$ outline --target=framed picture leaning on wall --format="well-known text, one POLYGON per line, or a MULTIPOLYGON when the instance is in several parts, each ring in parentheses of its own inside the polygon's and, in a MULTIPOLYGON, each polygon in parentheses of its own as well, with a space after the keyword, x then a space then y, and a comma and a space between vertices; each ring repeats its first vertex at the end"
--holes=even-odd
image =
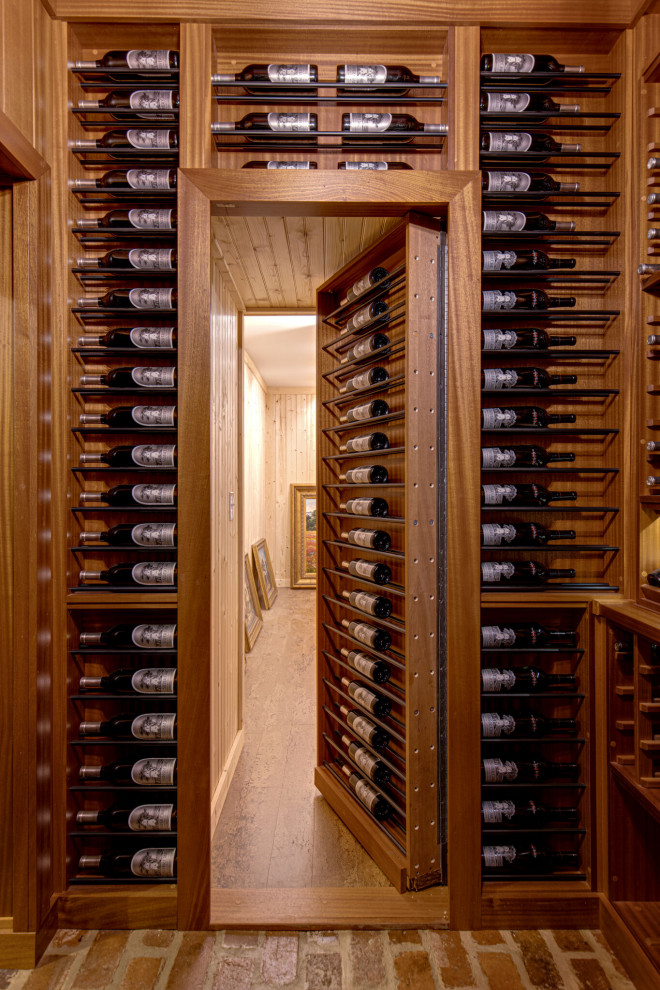
POLYGON ((273 567, 265 538, 263 538, 252 544, 252 554, 254 570, 261 603, 263 608, 270 609, 277 596, 277 587, 273 567))
POLYGON ((254 577, 250 563, 249 555, 245 554, 244 561, 244 613, 245 647, 246 652, 250 652, 256 641, 263 625, 263 619, 254 577))
POLYGON ((316 486, 312 485, 291 484, 291 555, 290 588, 316 588, 317 562, 316 486))

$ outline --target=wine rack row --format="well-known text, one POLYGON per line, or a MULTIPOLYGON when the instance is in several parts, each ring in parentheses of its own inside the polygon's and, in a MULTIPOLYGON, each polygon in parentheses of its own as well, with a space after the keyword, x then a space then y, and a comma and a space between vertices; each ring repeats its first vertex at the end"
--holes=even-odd
POLYGON ((71 884, 171 883, 176 874, 177 690, 176 557, 177 535, 177 330, 176 171, 178 160, 178 52, 135 49, 127 55, 133 66, 107 55, 108 66, 77 62, 72 71, 77 99, 72 110, 73 265, 71 270, 75 345, 72 349, 72 469, 75 490, 70 595, 70 798, 69 831, 71 884))

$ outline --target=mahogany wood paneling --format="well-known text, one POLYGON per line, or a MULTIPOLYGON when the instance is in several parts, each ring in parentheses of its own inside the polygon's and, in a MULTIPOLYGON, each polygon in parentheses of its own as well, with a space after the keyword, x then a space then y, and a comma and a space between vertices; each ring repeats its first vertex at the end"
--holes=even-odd
MULTIPOLYGON (((13 656, 13 553, 12 534, 14 519, 13 462, 13 357, 13 285, 12 252, 13 238, 12 189, 0 190, 0 255, 4 261, 0 268, 0 422, 2 426, 2 443, 0 447, 0 528, 3 534, 0 568, 0 599, 3 604, 5 620, 0 627, 0 651, 5 658, 13 656)), ((9 779, 0 791, 0 916, 12 916, 12 851, 13 811, 11 779, 9 774, 9 779)), ((0 666, 0 717, 5 729, 0 735, 0 765, 6 768, 12 767, 13 705, 13 665, 6 662, 0 666)))
POLYGON ((589 891, 587 884, 552 882, 541 883, 531 880, 524 883, 515 882, 490 884, 485 888, 481 901, 481 927, 485 929, 548 928, 578 929, 599 927, 600 894, 589 891))
POLYGON ((480 88, 479 84, 480 30, 478 26, 454 26, 448 32, 447 90, 449 130, 447 140, 447 168, 459 170, 476 170, 479 166, 479 106, 480 88))
POLYGON ((211 89, 209 81, 212 71, 212 34, 210 24, 182 23, 180 31, 180 46, 185 55, 181 62, 180 77, 180 101, 186 112, 180 115, 179 136, 180 150, 179 167, 210 167, 212 158, 211 111, 211 89))

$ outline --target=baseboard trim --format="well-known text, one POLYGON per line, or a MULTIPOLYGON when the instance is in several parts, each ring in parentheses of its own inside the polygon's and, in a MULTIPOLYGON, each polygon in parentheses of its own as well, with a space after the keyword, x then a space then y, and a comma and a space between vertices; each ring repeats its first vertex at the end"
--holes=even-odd
POLYGON ((38 960, 37 933, 16 933, 3 927, 0 931, 0 969, 33 969, 38 960))
POLYGON ((237 764, 243 749, 245 737, 245 730, 241 727, 235 738, 227 760, 213 795, 211 803, 211 836, 214 833, 227 797, 237 764))

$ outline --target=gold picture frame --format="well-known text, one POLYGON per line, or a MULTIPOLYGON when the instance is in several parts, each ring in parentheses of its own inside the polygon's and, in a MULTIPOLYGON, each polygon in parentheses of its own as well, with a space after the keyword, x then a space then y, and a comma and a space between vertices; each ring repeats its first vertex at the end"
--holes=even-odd
POLYGON ((244 555, 244 618, 245 640, 245 652, 250 652, 258 637, 263 625, 263 619, 257 589, 248 554, 244 555))
POLYGON ((260 601, 263 608, 269 609, 276 599, 278 592, 273 568, 265 537, 252 544, 252 559, 260 601))
POLYGON ((290 588, 315 588, 317 581, 317 540, 316 507, 317 491, 315 485, 291 484, 291 563, 290 588))

